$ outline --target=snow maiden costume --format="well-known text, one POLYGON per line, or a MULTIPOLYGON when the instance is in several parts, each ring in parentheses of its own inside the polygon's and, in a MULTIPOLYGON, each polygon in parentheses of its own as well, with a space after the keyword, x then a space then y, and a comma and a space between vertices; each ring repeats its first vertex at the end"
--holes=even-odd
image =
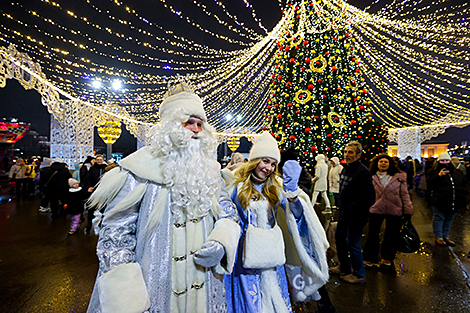
POLYGON ((211 128, 207 123, 201 99, 181 83, 167 95, 160 108, 161 122, 151 130, 152 145, 141 149, 122 160, 118 167, 105 174, 91 198, 91 205, 106 207, 102 215, 95 218, 94 223, 99 229, 99 240, 97 246, 97 253, 100 263, 98 277, 87 312, 200 312, 225 312, 226 306, 222 275, 231 273, 233 266, 240 230, 235 212, 220 175, 220 167, 214 158, 215 146, 211 128), (198 133, 184 127, 191 115, 202 119, 202 131, 198 133))
POLYGON ((237 208, 242 230, 235 259, 235 267, 232 274, 225 276, 228 312, 244 313, 285 312, 292 312, 289 296, 287 272, 296 266, 301 267, 304 275, 296 278, 298 282, 295 296, 302 301, 308 298, 320 299, 317 290, 329 280, 326 256, 328 245, 325 233, 311 205, 309 197, 296 186, 302 169, 296 161, 287 161, 283 167, 284 189, 273 171, 264 181, 255 175, 256 169, 267 158, 280 162, 280 155, 276 141, 267 131, 258 137, 250 153, 249 162, 238 169, 233 174, 229 171, 222 171, 230 195, 237 208), (249 199, 248 208, 241 205, 240 192, 252 187, 256 190, 249 199), (264 186, 277 194, 279 200, 274 207, 268 200, 264 186), (304 287, 299 287, 304 279, 304 287), (280 247, 282 256, 278 256, 280 247), (251 248, 252 245, 258 248, 251 248))

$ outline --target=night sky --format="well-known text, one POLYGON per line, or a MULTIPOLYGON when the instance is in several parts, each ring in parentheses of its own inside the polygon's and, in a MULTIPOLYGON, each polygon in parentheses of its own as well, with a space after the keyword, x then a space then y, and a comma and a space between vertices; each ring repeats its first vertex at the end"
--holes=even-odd
MULTIPOLYGON (((4 88, 0 88, 0 117, 17 117, 19 121, 31 123, 32 127, 38 131, 40 135, 45 135, 49 137, 50 117, 46 107, 41 104, 41 100, 39 94, 34 90, 30 90, 26 91, 16 80, 7 80, 7 86, 4 88)), ((264 25, 269 29, 275 25, 281 16, 280 9, 276 6, 272 6, 274 0, 258 0, 256 1, 250 1, 255 8, 264 25), (265 6, 268 2, 271 6, 265 6)), ((470 142, 470 126, 462 129, 456 128, 449 128, 446 133, 431 140, 448 141, 451 147, 461 144, 461 142, 467 140, 470 142)), ((118 151, 121 149, 128 149, 131 147, 136 147, 136 139, 126 131, 123 124, 123 132, 121 136, 113 146, 113 151, 118 151)), ((354 0, 349 2, 362 9, 372 1, 364 1, 354 0)), ((100 145, 105 145, 95 131, 95 146, 100 145)), ((201 43, 202 38, 192 38, 201 43)))

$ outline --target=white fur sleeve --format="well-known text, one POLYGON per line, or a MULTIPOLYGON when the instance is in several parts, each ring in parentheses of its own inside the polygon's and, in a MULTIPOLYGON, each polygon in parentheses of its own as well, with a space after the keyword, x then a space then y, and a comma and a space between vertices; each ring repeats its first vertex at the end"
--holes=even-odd
POLYGON ((147 289, 139 263, 128 263, 119 266, 112 270, 104 274, 98 278, 98 288, 102 313, 140 313, 146 311, 150 306, 150 301, 147 293, 147 289))
POLYGON ((239 225, 235 222, 227 218, 222 218, 217 221, 214 228, 207 238, 207 242, 211 240, 216 241, 220 243, 224 246, 226 257, 226 264, 220 264, 215 267, 216 271, 221 274, 231 274, 234 264, 241 230, 239 225))

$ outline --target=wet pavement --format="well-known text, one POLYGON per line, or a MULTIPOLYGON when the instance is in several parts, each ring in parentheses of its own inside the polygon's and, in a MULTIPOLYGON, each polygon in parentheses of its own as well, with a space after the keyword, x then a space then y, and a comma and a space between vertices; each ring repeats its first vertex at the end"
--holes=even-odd
MULTIPOLYGON (((8 201, 8 194, 4 201, 0 201, 0 312, 85 312, 92 290, 98 267, 98 261, 95 254, 96 236, 83 234, 83 224, 80 231, 71 236, 67 235, 69 222, 64 216, 52 221, 49 213, 38 213, 39 200, 29 201, 8 201)), ((370 312, 470 312, 470 293, 468 272, 470 263, 466 256, 470 249, 470 211, 458 212, 451 230, 451 238, 456 241, 457 246, 453 248, 435 246, 431 225, 432 213, 422 198, 413 193, 412 198, 415 209, 415 214, 412 220, 420 235, 423 243, 419 252, 411 254, 398 253, 394 269, 383 270, 378 268, 366 271, 367 284, 363 285, 351 285, 341 282, 338 276, 332 275, 327 287, 332 301, 339 313, 370 312)), ((314 312, 317 308, 314 302, 303 307, 302 312, 314 312)), ((3 185, 1 195, 5 195, 5 186, 3 185)))

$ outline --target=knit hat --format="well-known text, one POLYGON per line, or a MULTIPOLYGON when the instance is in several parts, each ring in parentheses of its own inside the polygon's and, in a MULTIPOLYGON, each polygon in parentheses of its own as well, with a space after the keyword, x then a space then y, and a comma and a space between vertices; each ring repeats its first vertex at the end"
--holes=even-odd
POLYGON ((280 157, 280 152, 276 140, 267 132, 263 132, 255 141, 250 151, 248 160, 250 161, 259 158, 265 157, 269 157, 275 159, 279 163, 281 158, 280 157))
POLYGON ((69 186, 72 187, 74 186, 72 185, 79 183, 76 179, 70 178, 69 177, 68 182, 69 186))
POLYGON ((56 157, 55 159, 54 157, 54 162, 62 163, 62 159, 60 157, 56 157))
POLYGON ((340 164, 339 159, 338 157, 332 157, 331 160, 332 161, 336 164, 334 165, 339 165, 340 164))
POLYGON ((438 157, 437 161, 444 160, 451 160, 451 159, 450 155, 446 152, 443 152, 439 154, 438 157))
POLYGON ((160 106, 159 113, 161 120, 169 120, 173 118, 175 113, 178 109, 182 109, 185 114, 192 116, 196 116, 200 118, 205 122, 207 122, 207 118, 204 110, 201 98, 195 94, 193 90, 186 83, 182 82, 172 87, 169 87, 164 100, 160 106))

